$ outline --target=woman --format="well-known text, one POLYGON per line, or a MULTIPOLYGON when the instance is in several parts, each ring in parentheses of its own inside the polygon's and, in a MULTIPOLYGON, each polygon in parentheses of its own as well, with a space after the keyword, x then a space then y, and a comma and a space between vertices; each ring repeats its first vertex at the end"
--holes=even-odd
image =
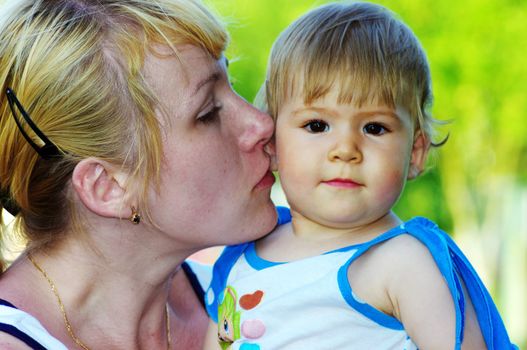
POLYGON ((28 237, 27 249, 0 277, 0 348, 18 349, 39 348, 58 349, 199 349, 207 322, 188 280, 178 270, 185 258, 201 248, 256 239, 273 228, 277 216, 269 196, 273 178, 269 170, 269 159, 263 149, 273 132, 271 118, 253 108, 233 92, 227 78, 224 51, 228 39, 223 27, 201 4, 193 0, 11 0, 0 8, 0 77, 2 84, 0 119, 0 187, 5 195, 3 206, 17 213, 15 229, 28 237))

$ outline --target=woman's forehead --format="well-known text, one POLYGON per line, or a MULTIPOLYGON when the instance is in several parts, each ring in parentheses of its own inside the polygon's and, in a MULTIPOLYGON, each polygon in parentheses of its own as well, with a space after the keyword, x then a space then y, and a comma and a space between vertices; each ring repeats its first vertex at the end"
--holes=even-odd
POLYGON ((204 86, 208 83, 218 79, 224 71, 224 67, 223 59, 217 60, 212 57, 208 52, 196 46, 190 45, 182 45, 177 47, 175 52, 171 47, 166 46, 161 49, 156 48, 154 53, 147 54, 145 58, 144 69, 145 77, 156 93, 161 94, 165 91, 176 91, 182 96, 190 96, 194 95, 204 86))

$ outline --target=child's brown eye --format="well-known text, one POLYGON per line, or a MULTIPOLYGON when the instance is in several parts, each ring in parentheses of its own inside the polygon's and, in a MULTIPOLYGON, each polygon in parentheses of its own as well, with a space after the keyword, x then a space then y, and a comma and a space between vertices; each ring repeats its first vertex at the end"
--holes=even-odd
POLYGON ((313 133, 319 133, 326 132, 329 130, 329 126, 326 122, 319 120, 315 120, 307 123, 303 126, 308 132, 313 133))
POLYGON ((363 130, 366 134, 379 135, 385 134, 388 130, 382 125, 378 123, 369 123, 363 127, 363 130))

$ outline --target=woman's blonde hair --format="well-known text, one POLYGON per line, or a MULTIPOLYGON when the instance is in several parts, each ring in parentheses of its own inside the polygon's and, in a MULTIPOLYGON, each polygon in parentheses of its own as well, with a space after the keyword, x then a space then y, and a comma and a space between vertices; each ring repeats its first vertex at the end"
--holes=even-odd
POLYGON ((430 70, 426 56, 418 40, 409 28, 384 7, 369 3, 342 2, 324 5, 309 12, 298 19, 282 32, 273 45, 269 60, 266 80, 257 97, 257 104, 276 118, 280 108, 292 95, 297 94, 303 96, 305 104, 309 104, 326 95, 331 89, 335 88, 339 90, 338 103, 352 103, 359 106, 367 102, 385 104, 393 108, 398 104, 406 107, 416 122, 416 131, 421 129, 430 140, 432 136, 434 119, 429 115, 429 108, 432 102, 430 70))
MULTIPOLYGON (((123 167, 140 184, 138 193, 142 210, 147 208, 146 193, 151 184, 158 185, 162 154, 161 130, 155 112, 158 101, 146 82, 142 72, 145 55, 150 52, 155 53, 155 45, 171 46, 177 56, 176 45, 189 44, 199 46, 216 58, 220 57, 227 44, 228 36, 222 24, 197 0, 10 0, 0 7, 0 103, 0 143, 1 147, 0 172, 0 190, 5 194, 3 202, 18 207, 17 228, 25 234, 32 247, 48 246, 58 241, 69 229, 82 227, 69 192, 72 171, 79 161, 88 157, 95 157, 123 167), (7 88, 12 89, 36 125, 60 149, 61 156, 50 159, 41 158, 25 139, 15 123, 5 92, 7 88)), ((43 141, 23 122, 24 129, 38 146, 43 141)))

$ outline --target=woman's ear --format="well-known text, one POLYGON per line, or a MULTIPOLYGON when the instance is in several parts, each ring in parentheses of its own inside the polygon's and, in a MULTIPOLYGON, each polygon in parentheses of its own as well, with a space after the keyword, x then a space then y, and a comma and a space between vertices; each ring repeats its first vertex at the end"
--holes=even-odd
POLYGON ((414 179, 423 172, 425 166, 428 153, 430 145, 430 141, 426 135, 420 130, 418 130, 415 135, 413 144, 409 169, 407 177, 408 180, 414 179))
POLYGON ((123 208, 126 212, 130 209, 126 207, 125 189, 124 185, 128 176, 109 163, 93 158, 82 159, 75 167, 72 176, 72 183, 73 187, 84 206, 94 213, 104 217, 108 217, 121 218, 123 208))

